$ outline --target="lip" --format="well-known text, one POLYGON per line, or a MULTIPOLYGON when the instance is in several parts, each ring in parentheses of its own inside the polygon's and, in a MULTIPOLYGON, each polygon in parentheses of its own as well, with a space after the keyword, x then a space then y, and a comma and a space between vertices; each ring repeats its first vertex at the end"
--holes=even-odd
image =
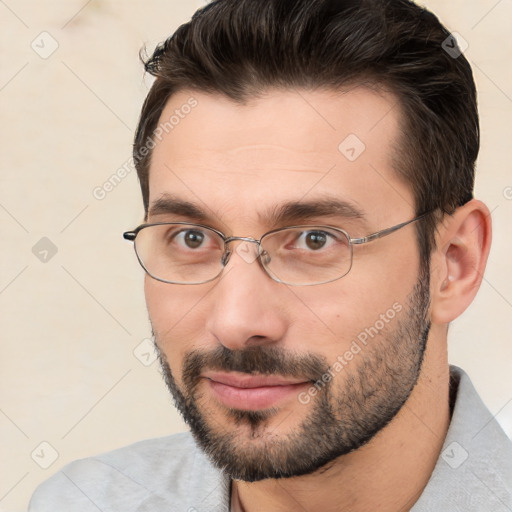
POLYGON ((267 409, 274 406, 279 402, 293 395, 297 395, 302 388, 312 384, 309 380, 287 378, 282 376, 266 375, 253 375, 236 372, 212 372, 204 372, 202 376, 206 381, 215 398, 227 407, 240 410, 258 410, 267 409))

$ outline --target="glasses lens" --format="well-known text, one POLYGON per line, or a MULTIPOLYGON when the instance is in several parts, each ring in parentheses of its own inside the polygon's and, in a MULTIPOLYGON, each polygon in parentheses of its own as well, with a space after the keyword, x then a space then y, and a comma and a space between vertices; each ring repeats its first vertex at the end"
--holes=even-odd
POLYGON ((214 279, 222 270, 221 258, 224 251, 224 241, 215 231, 201 226, 184 224, 160 224, 147 226, 140 230, 135 240, 135 249, 140 262, 148 274, 156 279, 167 282, 179 284, 198 284, 214 279))
POLYGON ((260 262, 275 279, 288 284, 299 285, 321 284, 341 278, 350 270, 352 258, 352 248, 348 236, 344 231, 330 228, 311 226, 299 226, 301 227, 287 228, 269 234, 262 238, 260 262))

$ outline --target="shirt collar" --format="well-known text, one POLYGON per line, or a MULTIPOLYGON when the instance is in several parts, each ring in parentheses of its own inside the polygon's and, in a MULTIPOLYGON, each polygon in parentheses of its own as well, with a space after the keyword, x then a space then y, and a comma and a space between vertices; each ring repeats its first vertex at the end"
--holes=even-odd
POLYGON ((441 453, 430 479, 421 496, 410 512, 425 512, 441 510, 445 512, 460 511, 480 511, 484 510, 505 511, 512 511, 512 442, 506 435, 480 398, 467 374, 461 369, 455 366, 450 366, 450 385, 454 400, 452 417, 441 453))

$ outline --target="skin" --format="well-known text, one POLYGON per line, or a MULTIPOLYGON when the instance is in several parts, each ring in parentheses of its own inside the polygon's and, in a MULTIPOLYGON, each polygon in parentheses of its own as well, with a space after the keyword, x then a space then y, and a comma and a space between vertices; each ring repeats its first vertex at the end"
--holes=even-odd
MULTIPOLYGON (((414 200, 410 188, 396 176, 391 167, 391 149, 399 134, 400 111, 395 97, 358 86, 348 92, 273 90, 241 107, 221 96, 183 90, 171 97, 160 118, 165 121, 193 95, 199 105, 155 146, 150 171, 150 206, 167 193, 196 204, 210 215, 202 222, 232 236, 259 237, 274 227, 263 214, 286 200, 314 200, 328 195, 352 201, 364 212, 365 219, 342 219, 333 216, 310 219, 307 223, 340 226, 355 238, 414 218, 414 200), (362 139, 367 149, 352 163, 338 149, 338 145, 351 133, 362 139)), ((381 240, 355 248, 352 270, 340 280, 318 286, 292 287, 271 280, 257 263, 246 263, 235 250, 220 279, 200 285, 170 285, 146 276, 145 291, 148 309, 159 350, 165 355, 178 386, 182 386, 182 362, 191 350, 206 351, 222 346, 232 350, 271 345, 296 354, 315 353, 333 362, 350 347, 351 341, 395 303, 405 304, 418 279, 419 257, 413 224, 381 240)), ((447 325, 464 311, 471 302, 480 285, 490 245, 491 229, 489 210, 481 201, 473 200, 442 220, 437 233, 437 247, 431 258, 429 317, 432 323, 419 379, 403 407, 388 425, 362 447, 338 458, 312 474, 277 480, 269 479, 251 483, 237 480, 232 483, 232 509, 246 512, 304 510, 363 512, 409 510, 422 493, 438 458, 450 420, 447 348, 447 325)), ((265 426, 265 432, 280 437, 292 432, 311 410, 294 397, 279 403, 278 411, 265 426)), ((249 425, 235 425, 223 406, 215 401, 206 383, 201 383, 202 408, 216 428, 236 432, 239 442, 249 442, 249 425)), ((149 215, 147 222, 192 221, 188 217, 165 214, 149 215)), ((346 374, 342 372, 334 379, 338 390, 344 390, 346 374)))

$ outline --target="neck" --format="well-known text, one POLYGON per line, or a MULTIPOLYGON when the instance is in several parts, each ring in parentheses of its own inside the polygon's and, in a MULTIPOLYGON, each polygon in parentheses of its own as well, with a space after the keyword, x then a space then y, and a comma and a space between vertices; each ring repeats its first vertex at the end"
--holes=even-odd
POLYGON ((443 445, 450 419, 449 396, 449 374, 446 351, 441 349, 442 355, 433 357, 431 346, 435 343, 432 339, 427 350, 419 379, 409 398, 395 418, 369 442, 357 450, 336 459, 313 474, 291 478, 275 480, 271 479, 253 483, 232 481, 232 512, 255 512, 261 510, 271 510, 275 512, 294 510, 321 510, 325 512, 338 512, 342 511, 361 512, 372 510, 383 512, 404 512, 409 510, 420 496, 431 475, 443 445))

